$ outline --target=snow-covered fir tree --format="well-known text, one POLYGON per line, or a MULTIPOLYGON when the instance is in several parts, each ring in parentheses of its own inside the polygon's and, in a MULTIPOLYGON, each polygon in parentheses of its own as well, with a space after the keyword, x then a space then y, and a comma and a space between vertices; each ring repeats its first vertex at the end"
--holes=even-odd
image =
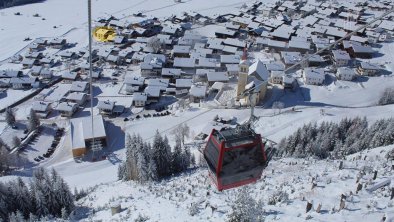
POLYGON ((263 204, 261 201, 257 201, 251 196, 250 192, 247 187, 242 187, 237 193, 236 198, 231 207, 232 209, 227 221, 230 222, 263 222, 264 220, 263 204))
POLYGON ((29 114, 28 129, 30 132, 36 129, 40 126, 40 120, 38 116, 34 110, 32 109, 31 109, 29 114))
POLYGON ((11 126, 15 125, 16 120, 15 115, 15 114, 12 108, 7 108, 5 112, 5 118, 8 125, 11 126))

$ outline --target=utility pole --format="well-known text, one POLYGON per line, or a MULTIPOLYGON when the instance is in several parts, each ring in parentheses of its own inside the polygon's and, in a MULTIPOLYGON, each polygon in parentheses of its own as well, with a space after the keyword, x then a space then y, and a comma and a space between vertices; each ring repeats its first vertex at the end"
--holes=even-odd
POLYGON ((88 0, 88 25, 89 45, 89 74, 90 96, 90 100, 91 110, 90 108, 91 116, 91 132, 92 140, 90 145, 93 152, 92 156, 92 160, 95 160, 95 151, 96 151, 94 135, 94 125, 93 106, 93 94, 92 67, 93 69, 92 62, 92 23, 91 4, 91 0, 88 0))

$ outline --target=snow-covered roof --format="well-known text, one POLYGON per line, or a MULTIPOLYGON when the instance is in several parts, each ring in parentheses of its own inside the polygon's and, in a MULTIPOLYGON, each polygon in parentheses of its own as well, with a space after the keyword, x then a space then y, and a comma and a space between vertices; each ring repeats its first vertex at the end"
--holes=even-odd
POLYGON ((337 70, 337 74, 340 75, 356 75, 356 73, 354 69, 349 67, 338 67, 337 70))
POLYGON ((381 66, 377 64, 366 62, 362 62, 361 61, 360 66, 362 69, 375 70, 380 70, 381 68, 381 66))
POLYGON ((237 47, 229 46, 230 45, 226 45, 222 48, 223 52, 232 53, 236 53, 237 51, 237 47))
MULTIPOLYGON (((159 97, 160 95, 161 88, 158 86, 147 86, 144 91, 147 95, 149 97, 159 97)), ((167 87, 164 88, 164 89, 165 90, 167 87)))
POLYGON ((71 86, 70 89, 71 92, 83 92, 88 89, 89 84, 88 82, 74 81, 71 86))
POLYGON ((191 49, 191 46, 187 45, 175 45, 172 50, 172 54, 177 53, 185 54, 189 54, 191 49))
POLYGON ((151 87, 158 87, 162 90, 166 90, 164 89, 167 88, 169 84, 169 79, 161 79, 157 78, 155 79, 148 79, 146 80, 146 84, 151 87))
POLYGON ((62 78, 66 79, 75 80, 77 76, 77 72, 72 72, 66 71, 62 73, 62 78))
POLYGON ((239 62, 241 58, 241 56, 237 55, 221 55, 220 58, 221 63, 228 64, 239 64, 239 62))
POLYGON ((345 51, 341 50, 332 50, 332 53, 335 60, 349 60, 351 59, 349 54, 345 51))
POLYGON ((87 95, 86 93, 78 92, 73 92, 69 94, 68 95, 66 98, 68 100, 76 101, 80 101, 84 99, 84 97, 88 96, 87 95))
POLYGON ((21 64, 26 65, 32 65, 37 61, 35 59, 25 58, 24 58, 21 63, 21 64))
POLYGON ((163 68, 161 74, 163 76, 180 76, 181 74, 182 69, 181 71, 181 69, 171 68, 163 68))
POLYGON ((224 35, 233 36, 236 34, 236 31, 227 29, 219 29, 215 31, 215 34, 220 34, 224 35))
POLYGON ((98 101, 97 108, 100 110, 113 110, 113 109, 115 106, 115 102, 113 101, 106 100, 104 101, 98 101))
POLYGON ((355 53, 368 53, 370 54, 375 52, 372 48, 371 46, 361 45, 356 44, 352 44, 352 48, 355 53))
POLYGON ((226 72, 208 72, 207 75, 208 81, 211 82, 225 82, 229 81, 229 77, 228 77, 226 72))
POLYGON ((53 71, 47 68, 43 68, 45 69, 42 69, 40 75, 43 76, 52 76, 53 75, 53 71))
POLYGON ((147 101, 147 94, 145 93, 135 92, 133 95, 133 101, 147 101))
POLYGON ((18 77, 22 75, 23 74, 22 71, 12 70, 0 70, 0 78, 7 78, 18 77))
POLYGON ((282 25, 277 29, 272 32, 271 35, 272 36, 285 39, 290 39, 290 37, 295 31, 292 26, 282 25))
POLYGON ((301 53, 297 52, 286 52, 282 51, 281 53, 281 57, 282 57, 286 65, 287 64, 294 64, 298 62, 302 59, 301 53))
POLYGON ((286 84, 292 84, 294 82, 295 78, 293 76, 289 75, 284 75, 283 78, 283 83, 286 84))
POLYGON ((394 31, 394 21, 384 20, 382 22, 378 27, 381 28, 392 31, 394 31))
POLYGON ((92 127, 91 123, 92 119, 90 116, 78 118, 74 118, 70 120, 71 124, 71 143, 72 149, 85 148, 86 148, 85 140, 90 140, 94 138, 101 138, 106 137, 106 133, 104 125, 104 121, 101 115, 94 115, 93 118, 93 127, 94 129, 92 133, 92 127))
POLYGON ((189 88, 191 87, 193 83, 192 84, 192 79, 176 79, 176 83, 175 84, 176 88, 189 88))
POLYGON ((190 89, 189 92, 190 95, 196 97, 205 97, 207 89, 207 86, 204 84, 193 84, 190 89))
POLYGON ((38 101, 34 101, 34 102, 32 106, 32 110, 40 112, 44 112, 47 111, 48 107, 50 106, 50 102, 38 101))
POLYGON ((57 105, 56 110, 66 112, 70 112, 76 109, 77 109, 78 105, 77 103, 67 102, 62 102, 57 105))
POLYGON ((12 79, 11 77, 10 84, 32 84, 39 80, 37 78, 27 77, 13 77, 12 79))
POLYGON ((239 70, 239 65, 237 64, 226 64, 226 68, 228 72, 238 72, 239 70))
POLYGON ((268 71, 281 71, 285 70, 285 66, 282 62, 278 61, 274 61, 276 62, 272 62, 265 64, 265 65, 268 71))
POLYGON ((253 75, 258 79, 261 81, 267 81, 269 77, 269 73, 267 69, 264 65, 260 60, 258 60, 249 67, 249 69, 248 76, 253 75))
POLYGON ((232 38, 226 38, 223 42, 224 45, 228 45, 241 48, 245 47, 245 42, 238 39, 232 38))
POLYGON ((327 29, 325 34, 330 36, 339 37, 341 38, 347 35, 347 32, 336 28, 334 27, 326 27, 326 29, 327 29))
POLYGON ((40 74, 43 68, 43 66, 34 66, 31 68, 31 72, 34 73, 40 74))
POLYGON ((310 42, 307 41, 293 40, 293 38, 289 41, 288 46, 289 48, 302 49, 306 50, 310 50, 311 46, 310 42))
POLYGON ((176 57, 175 56, 173 65, 174 67, 189 68, 194 68, 196 66, 195 61, 195 59, 193 58, 184 58, 176 57))
POLYGON ((323 69, 307 68, 304 69, 304 74, 305 78, 311 78, 315 79, 324 80, 325 78, 325 73, 323 69))

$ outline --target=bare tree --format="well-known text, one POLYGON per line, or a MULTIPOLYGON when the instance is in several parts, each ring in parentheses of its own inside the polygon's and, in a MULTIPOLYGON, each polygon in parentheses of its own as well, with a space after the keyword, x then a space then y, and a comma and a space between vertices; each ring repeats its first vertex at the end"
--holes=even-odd
POLYGON ((161 49, 163 44, 162 43, 160 39, 156 37, 152 37, 148 40, 147 45, 147 46, 152 48, 154 52, 154 53, 158 53, 161 49))
POLYGON ((172 131, 172 132, 174 135, 175 140, 177 140, 181 141, 184 146, 185 142, 185 138, 188 138, 190 133, 190 129, 188 125, 186 123, 182 123, 184 124, 181 124, 172 131))
POLYGON ((275 114, 277 109, 278 110, 278 114, 280 114, 282 109, 284 108, 284 103, 279 101, 277 101, 273 103, 272 108, 273 110, 274 108, 274 112, 275 114))

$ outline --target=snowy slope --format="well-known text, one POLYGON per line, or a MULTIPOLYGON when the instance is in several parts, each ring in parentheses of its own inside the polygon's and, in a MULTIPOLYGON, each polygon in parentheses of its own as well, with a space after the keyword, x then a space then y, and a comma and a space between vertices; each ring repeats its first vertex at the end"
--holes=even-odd
MULTIPOLYGON (((308 217, 313 221, 379 221, 386 214, 390 215, 394 214, 393 201, 389 201, 389 192, 387 188, 369 192, 363 189, 371 187, 379 181, 393 177, 393 170, 384 163, 386 151, 394 149, 394 145, 375 149, 350 156, 344 162, 344 169, 338 171, 339 161, 325 160, 321 161, 312 159, 307 160, 288 158, 272 161, 263 174, 263 178, 256 183, 248 186, 248 190, 256 200, 263 200, 266 221, 304 221, 308 217), (278 190, 282 190, 288 193, 289 200, 275 205, 267 205, 269 197, 278 190), (365 187, 356 195, 356 176, 363 168, 366 173, 360 181, 365 187), (341 194, 348 195, 345 204, 345 209, 338 212, 341 194), (306 201, 314 202, 313 210, 305 214, 306 201), (378 169, 378 177, 376 181, 372 180, 372 169, 378 169), (319 203, 323 204, 320 213, 315 212, 319 203), (312 190, 312 177, 317 182, 317 186, 312 190)), ((222 192, 217 192, 208 179, 206 169, 198 169, 160 183, 141 185, 131 182, 119 182, 104 184, 97 187, 86 197, 77 202, 81 208, 77 212, 76 219, 82 219, 88 217, 92 219, 133 221, 139 214, 149 216, 150 221, 224 221, 231 210, 230 206, 238 189, 229 190, 222 192), (114 203, 120 203, 123 209, 120 214, 112 216, 109 207, 114 203), (197 204, 200 212, 196 215, 190 217, 188 208, 192 203, 197 204), (86 213, 86 209, 94 209, 94 214, 86 213), (209 206, 212 206, 217 209, 214 213, 209 206)))

